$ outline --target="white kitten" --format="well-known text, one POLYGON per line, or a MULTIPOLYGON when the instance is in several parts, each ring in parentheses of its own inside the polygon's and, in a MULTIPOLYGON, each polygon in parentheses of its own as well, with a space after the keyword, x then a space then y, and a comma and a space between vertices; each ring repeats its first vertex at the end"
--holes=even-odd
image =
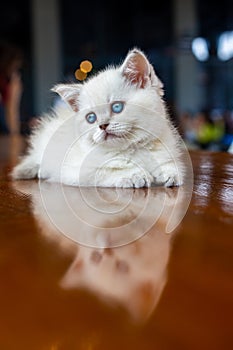
POLYGON ((13 179, 25 179, 37 177, 51 181, 77 186, 128 187, 147 187, 153 185, 177 186, 183 183, 184 173, 184 165, 181 160, 183 144, 179 135, 169 120, 163 99, 163 86, 143 52, 137 49, 132 49, 128 54, 122 65, 118 67, 110 67, 91 78, 82 84, 59 84, 53 89, 67 102, 67 106, 57 108, 51 114, 41 118, 40 125, 33 133, 30 139, 30 147, 27 154, 13 170, 12 175, 13 179))

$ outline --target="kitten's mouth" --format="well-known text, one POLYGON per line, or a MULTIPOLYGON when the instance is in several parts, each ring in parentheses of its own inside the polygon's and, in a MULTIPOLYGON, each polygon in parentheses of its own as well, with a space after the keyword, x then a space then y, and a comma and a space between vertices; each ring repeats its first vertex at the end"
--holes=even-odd
POLYGON ((105 140, 117 138, 121 138, 121 135, 118 135, 112 132, 105 132, 104 139, 105 140))

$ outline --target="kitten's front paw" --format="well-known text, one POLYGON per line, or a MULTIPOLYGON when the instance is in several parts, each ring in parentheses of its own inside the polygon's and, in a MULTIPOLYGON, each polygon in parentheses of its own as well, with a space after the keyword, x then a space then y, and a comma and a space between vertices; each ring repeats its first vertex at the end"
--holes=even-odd
POLYGON ((154 175, 154 183, 158 185, 163 185, 166 187, 180 186, 183 183, 181 174, 179 174, 178 170, 173 166, 162 166, 159 171, 159 172, 154 175))
POLYGON ((137 174, 135 174, 131 177, 133 178, 122 178, 117 181, 116 187, 131 188, 137 188, 150 187, 152 182, 152 177, 148 176, 144 175, 146 174, 141 175, 137 174))

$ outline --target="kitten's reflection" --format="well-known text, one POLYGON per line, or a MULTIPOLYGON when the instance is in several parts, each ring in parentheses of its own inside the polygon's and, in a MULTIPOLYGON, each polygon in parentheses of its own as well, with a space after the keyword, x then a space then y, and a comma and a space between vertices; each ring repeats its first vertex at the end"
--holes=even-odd
POLYGON ((33 213, 40 228, 41 233, 51 240, 55 240, 64 251, 71 251, 74 256, 74 260, 60 282, 61 287, 67 289, 86 289, 94 293, 106 302, 117 303, 125 308, 133 319, 140 322, 147 319, 155 307, 159 300, 167 280, 166 271, 169 258, 172 234, 166 234, 168 220, 173 223, 174 229, 184 214, 182 189, 155 188, 150 190, 103 189, 85 188, 81 189, 63 186, 63 197, 58 184, 41 183, 39 189, 39 183, 32 181, 15 182, 14 189, 31 195, 33 213), (63 225, 67 218, 69 222, 68 229, 74 224, 73 231, 68 235, 71 239, 64 236, 57 228, 63 225), (67 203, 75 218, 68 217, 67 203), (86 222, 91 213, 90 221, 86 222))
POLYGON ((107 303, 117 302, 127 310, 134 320, 141 322, 148 318, 151 313, 154 309, 160 297, 166 282, 166 269, 169 257, 170 243, 171 236, 166 235, 159 231, 151 230, 149 233, 133 243, 117 248, 110 248, 99 250, 80 247, 74 261, 66 273, 61 282, 62 288, 86 288, 92 291, 107 303))

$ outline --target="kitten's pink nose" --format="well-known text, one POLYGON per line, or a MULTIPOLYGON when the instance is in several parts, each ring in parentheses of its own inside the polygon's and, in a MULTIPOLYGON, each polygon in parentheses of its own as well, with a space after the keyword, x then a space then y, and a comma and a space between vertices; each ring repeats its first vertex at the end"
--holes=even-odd
POLYGON ((103 125, 99 125, 100 129, 102 130, 106 130, 106 128, 107 128, 109 124, 101 124, 103 125))

